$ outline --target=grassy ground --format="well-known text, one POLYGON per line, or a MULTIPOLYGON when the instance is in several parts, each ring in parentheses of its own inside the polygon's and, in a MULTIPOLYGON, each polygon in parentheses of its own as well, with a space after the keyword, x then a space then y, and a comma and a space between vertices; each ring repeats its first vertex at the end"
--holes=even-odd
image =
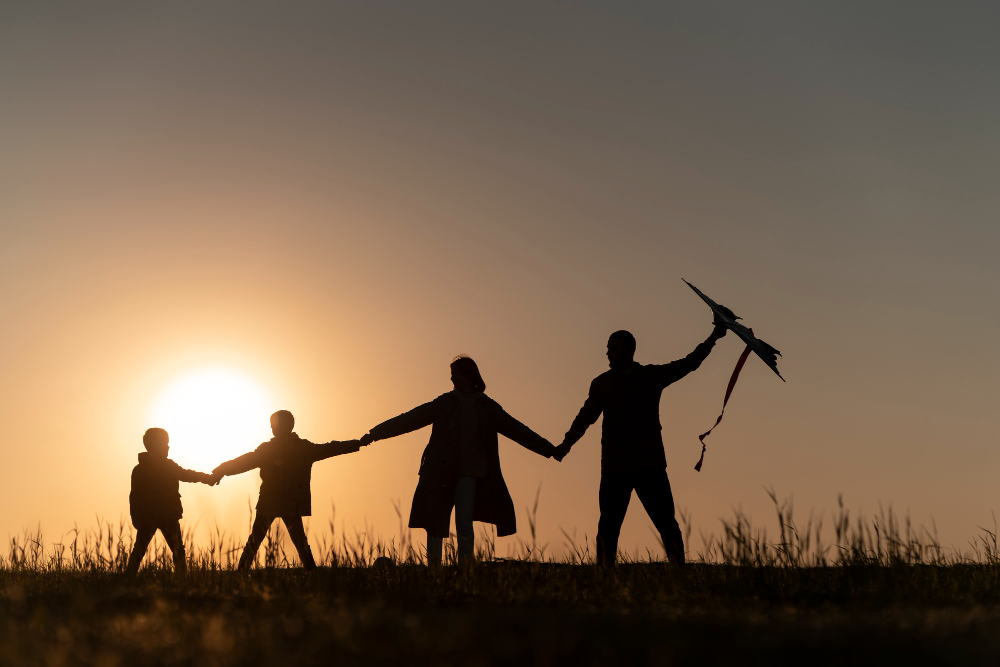
POLYGON ((6 573, 0 577, 0 658, 4 664, 83 664, 106 665, 161 664, 396 664, 400 661, 443 664, 711 664, 720 662, 837 664, 904 660, 918 664, 996 664, 1000 659, 1000 569, 987 565, 789 568, 693 564, 680 571, 662 564, 628 564, 608 573, 589 565, 506 562, 483 564, 465 572, 448 567, 435 572, 420 566, 322 568, 308 575, 300 570, 260 569, 248 577, 227 571, 192 571, 184 582, 161 570, 148 570, 132 583, 117 574, 69 572, 6 573))
POLYGON ((11 541, 7 558, 0 558, 0 664, 76 665, 194 664, 199 665, 287 664, 392 665, 401 663, 469 665, 516 664, 791 664, 830 665, 886 663, 1000 665, 1000 570, 994 533, 988 531, 964 554, 942 550, 930 535, 888 515, 852 521, 843 509, 825 530, 815 522, 797 528, 789 505, 775 502, 781 528, 773 541, 739 515, 724 523, 722 537, 705 539, 693 562, 682 568, 659 562, 627 562, 610 571, 592 565, 585 547, 560 562, 546 561, 541 550, 525 545, 518 559, 497 559, 488 540, 480 540, 482 561, 470 569, 424 567, 404 540, 399 546, 342 541, 337 549, 312 538, 323 566, 311 574, 291 566, 278 538, 265 543, 257 569, 245 576, 230 569, 239 544, 221 537, 204 549, 189 548, 190 573, 182 580, 172 574, 166 550, 153 551, 137 579, 127 581, 121 573, 130 548, 127 526, 108 527, 45 549, 40 534, 11 541))

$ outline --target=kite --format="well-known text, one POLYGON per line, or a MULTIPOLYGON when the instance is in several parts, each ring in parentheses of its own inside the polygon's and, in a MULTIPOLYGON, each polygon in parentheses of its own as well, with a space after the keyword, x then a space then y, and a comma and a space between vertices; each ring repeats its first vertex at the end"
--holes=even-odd
POLYGON ((706 432, 698 437, 702 444, 701 456, 695 467, 695 471, 700 471, 703 463, 706 447, 704 440, 721 421, 727 404, 740 373, 751 351, 756 353, 764 362, 780 378, 785 381, 778 370, 776 357, 782 355, 779 351, 770 345, 754 336, 753 330, 739 323, 740 318, 727 308, 720 306, 692 284, 684 280, 686 284, 708 304, 715 316, 715 323, 731 330, 746 343, 746 347, 739 359, 730 379, 724 399, 722 410, 714 425, 706 432))

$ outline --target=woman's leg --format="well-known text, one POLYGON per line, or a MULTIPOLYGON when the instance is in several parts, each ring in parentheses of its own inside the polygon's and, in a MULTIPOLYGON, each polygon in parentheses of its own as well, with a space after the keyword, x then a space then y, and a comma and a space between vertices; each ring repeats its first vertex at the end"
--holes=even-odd
POLYGON ((427 545, 426 549, 427 559, 427 563, 429 567, 436 567, 441 565, 442 553, 442 546, 443 538, 433 536, 428 532, 426 541, 427 545))
POLYGON ((476 483, 476 477, 460 477, 456 486, 455 501, 455 513, 456 531, 458 539, 458 562, 463 565, 470 563, 474 557, 474 540, 473 513, 475 501, 476 483))

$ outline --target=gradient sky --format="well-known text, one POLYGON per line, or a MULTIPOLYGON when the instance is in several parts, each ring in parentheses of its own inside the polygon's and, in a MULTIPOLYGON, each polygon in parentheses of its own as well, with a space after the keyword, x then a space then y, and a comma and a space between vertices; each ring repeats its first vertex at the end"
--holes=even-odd
MULTIPOLYGON (((296 413, 300 435, 318 441, 358 437, 373 425, 449 390, 448 363, 459 352, 477 358, 493 399, 557 444, 584 400, 590 380, 606 369, 606 335, 625 327, 638 337, 638 361, 661 364, 686 354, 711 331, 711 313, 681 281, 684 277, 739 314, 782 353, 783 384, 758 359, 749 361, 699 475, 697 435, 713 423, 742 344, 727 336, 698 371, 665 391, 660 410, 676 504, 693 518, 693 550, 736 506, 771 523, 767 486, 805 511, 830 512, 840 492, 852 510, 909 509, 916 524, 935 525, 943 542, 964 548, 996 510, 998 331, 1000 44, 995 3, 872 3, 305 3, 4 3, 0 12, 0 409, 6 442, 0 474, 0 535, 40 525, 48 541, 100 517, 127 522, 129 475, 155 403, 174 379, 202 368, 227 368, 254 378, 275 403, 296 413)), ((409 509, 427 429, 314 467, 314 531, 326 525, 335 504, 337 530, 399 534, 394 501, 409 509)), ((559 554, 567 532, 581 542, 596 533, 600 425, 559 465, 501 439, 501 462, 519 514, 519 536, 499 541, 501 552, 529 536, 525 512, 540 485, 539 540, 559 554)), ((258 479, 251 473, 214 487, 182 485, 187 524, 246 532, 258 479)), ((622 548, 661 553, 648 518, 634 498, 622 536, 622 548)), ((252 428, 247 451, 268 436, 266 409, 252 428)))

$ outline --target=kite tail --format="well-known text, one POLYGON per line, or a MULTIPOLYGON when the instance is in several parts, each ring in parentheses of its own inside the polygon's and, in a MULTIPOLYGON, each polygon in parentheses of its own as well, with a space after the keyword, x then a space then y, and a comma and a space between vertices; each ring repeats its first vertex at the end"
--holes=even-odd
MULTIPOLYGON (((694 469, 700 472, 703 464, 706 448, 704 440, 722 420, 726 406, 733 390, 740 373, 752 349, 749 343, 738 360, 738 361, 730 379, 725 396, 722 410, 714 425, 706 432, 700 435, 699 439, 702 444, 702 449, 701 456, 694 469)), ((752 336, 753 330, 749 329, 752 336)))
POLYGON ((706 449, 706 445, 702 441, 702 446, 701 455, 697 463, 694 468, 695 470, 700 472, 703 464, 706 449))

